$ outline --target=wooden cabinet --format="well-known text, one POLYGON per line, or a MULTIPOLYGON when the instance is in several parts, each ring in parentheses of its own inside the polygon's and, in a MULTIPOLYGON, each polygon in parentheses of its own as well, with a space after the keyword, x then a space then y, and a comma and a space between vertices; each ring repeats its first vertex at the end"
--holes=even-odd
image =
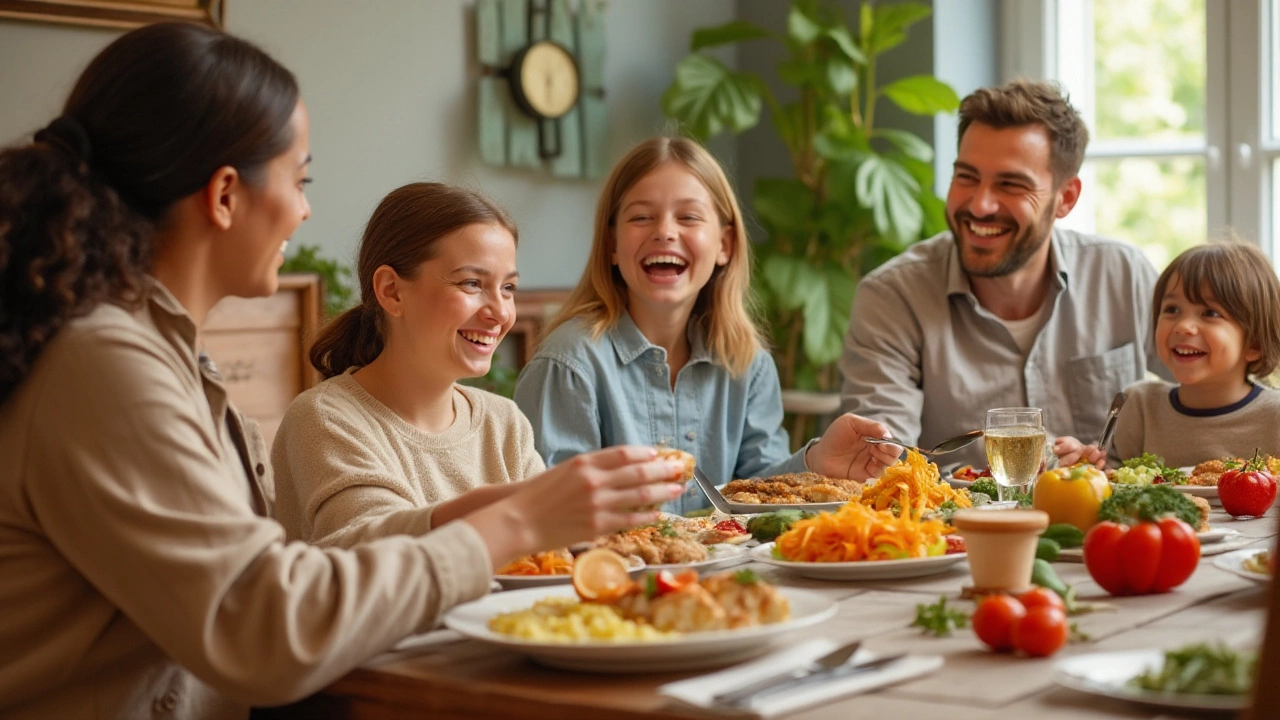
POLYGON ((515 297, 516 319, 504 342, 510 342, 514 347, 515 352, 514 363, 516 371, 522 368, 532 356, 536 348, 537 343, 547 324, 555 318, 571 291, 567 289, 548 289, 544 290, 518 290, 515 297))
POLYGON ((286 274, 280 276, 279 290, 273 296, 262 298, 225 298, 209 312, 202 333, 203 347, 217 365, 233 402, 243 413, 257 421, 269 446, 289 404, 296 395, 319 382, 319 375, 310 365, 306 353, 320 323, 323 304, 320 277, 312 274, 286 274))

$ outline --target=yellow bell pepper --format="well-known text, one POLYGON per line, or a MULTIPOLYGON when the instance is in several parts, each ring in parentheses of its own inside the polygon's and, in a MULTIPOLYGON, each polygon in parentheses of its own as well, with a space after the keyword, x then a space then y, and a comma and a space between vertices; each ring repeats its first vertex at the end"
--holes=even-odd
POLYGON ((1110 483, 1104 473, 1088 463, 1081 463, 1069 467, 1053 469, 1041 474, 1034 488, 1033 508, 1047 512, 1051 523, 1068 523, 1086 532, 1098 522, 1098 513, 1101 503, 1112 495, 1110 483))

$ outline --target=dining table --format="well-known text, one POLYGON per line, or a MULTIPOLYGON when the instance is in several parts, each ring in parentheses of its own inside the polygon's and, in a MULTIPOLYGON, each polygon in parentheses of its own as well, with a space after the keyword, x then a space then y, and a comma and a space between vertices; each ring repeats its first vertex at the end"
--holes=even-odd
MULTIPOLYGON (((1087 720, 1097 718, 1204 718, 1204 713, 1171 708, 1157 709, 1067 688, 1055 682, 1055 667, 1062 659, 1084 654, 1134 650, 1168 650, 1197 642, 1222 642, 1235 647, 1256 647, 1264 631, 1269 583, 1243 577, 1216 566, 1213 545, 1205 544, 1197 569, 1185 583, 1166 593, 1112 598, 1092 581, 1082 562, 1060 561, 1052 565, 1063 581, 1076 587, 1078 599, 1103 605, 1099 609, 1069 618, 1081 635, 1049 658, 990 652, 967 627, 939 637, 912 626, 918 607, 943 599, 966 612, 974 606, 961 595, 971 580, 967 563, 959 562, 944 572, 907 579, 819 580, 797 576, 782 568, 756 561, 743 565, 781 588, 802 588, 832 599, 837 610, 831 619, 774 639, 764 653, 775 652, 816 637, 838 642, 861 639, 864 648, 875 653, 903 653, 944 658, 939 669, 901 683, 835 699, 785 715, 798 720, 847 720, 854 718, 974 720, 992 718, 1051 720, 1087 720)), ((661 686, 713 670, 631 673, 573 671, 544 666, 508 649, 442 629, 408 639, 298 703, 265 712, 260 716, 357 719, 410 717, 575 720, 726 717, 661 695, 661 686)), ((1275 506, 1263 518, 1235 519, 1215 507, 1210 517, 1211 527, 1229 531, 1230 548, 1269 549, 1277 533, 1277 510, 1275 506)))

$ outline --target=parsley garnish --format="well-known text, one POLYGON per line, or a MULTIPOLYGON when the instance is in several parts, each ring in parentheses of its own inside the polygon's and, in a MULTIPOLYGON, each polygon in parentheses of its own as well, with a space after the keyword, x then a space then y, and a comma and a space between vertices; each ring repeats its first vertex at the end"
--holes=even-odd
POLYGON ((760 581, 759 577, 752 569, 743 569, 734 573, 733 577, 736 582, 742 585, 749 585, 754 584, 760 581))
POLYGON ((947 608, 947 599, 944 595, 938 602, 930 605, 922 604, 916 604, 916 617, 910 626, 922 628, 922 633, 930 633, 936 636, 947 636, 955 629, 968 627, 968 617, 964 612, 947 608))

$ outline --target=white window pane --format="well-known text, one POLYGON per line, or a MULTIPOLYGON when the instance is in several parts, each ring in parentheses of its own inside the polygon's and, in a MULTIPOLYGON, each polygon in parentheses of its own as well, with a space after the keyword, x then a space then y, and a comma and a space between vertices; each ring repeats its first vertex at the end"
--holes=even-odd
POLYGON ((1273 141, 1280 140, 1280 2, 1272 0, 1269 4, 1267 15, 1270 21, 1264 48, 1263 68, 1269 65, 1271 78, 1270 87, 1265 91, 1270 93, 1269 103, 1270 107, 1271 137, 1273 141))
MULTIPOLYGON (((1280 157, 1272 160, 1270 175, 1271 200, 1270 217, 1271 222, 1270 237, 1270 254, 1278 269, 1280 269, 1280 157)), ((1267 250, 1267 243, 1264 239, 1262 243, 1263 250, 1267 250)))
POLYGON ((1122 2, 1093 2, 1094 53, 1094 138, 1101 140, 1136 138, 1149 140, 1203 137, 1205 132, 1206 86, 1206 21, 1205 0, 1126 0, 1122 2))
POLYGON ((1083 187, 1081 201, 1061 224, 1086 232, 1092 232, 1133 243, 1141 248, 1157 268, 1161 269, 1181 251, 1207 240, 1207 206, 1204 159, 1200 157, 1103 159, 1087 161, 1081 172, 1083 187))

